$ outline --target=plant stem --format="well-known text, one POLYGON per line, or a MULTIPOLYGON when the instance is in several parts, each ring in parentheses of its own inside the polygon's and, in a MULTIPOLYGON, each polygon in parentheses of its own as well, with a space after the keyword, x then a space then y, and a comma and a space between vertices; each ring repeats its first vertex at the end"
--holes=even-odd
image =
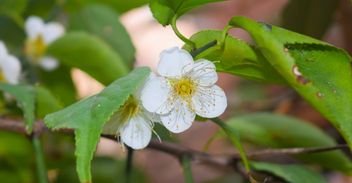
POLYGON ((44 156, 42 149, 41 143, 38 137, 34 136, 32 139, 33 147, 34 145, 35 155, 36 163, 38 176, 39 182, 40 183, 49 183, 48 176, 47 178, 47 173, 45 165, 44 156))
POLYGON ((182 158, 182 166, 185 177, 185 182, 188 183, 193 183, 192 173, 191 170, 190 159, 187 155, 183 155, 182 158))
POLYGON ((235 27, 231 25, 227 25, 223 30, 222 32, 222 36, 220 41, 218 43, 219 46, 223 46, 225 43, 226 38, 227 34, 227 32, 231 29, 235 27))
POLYGON ((176 26, 176 21, 178 17, 178 16, 179 15, 175 14, 172 19, 171 25, 173 30, 175 33, 182 41, 191 46, 192 50, 196 48, 196 44, 192 41, 183 36, 178 30, 176 26))

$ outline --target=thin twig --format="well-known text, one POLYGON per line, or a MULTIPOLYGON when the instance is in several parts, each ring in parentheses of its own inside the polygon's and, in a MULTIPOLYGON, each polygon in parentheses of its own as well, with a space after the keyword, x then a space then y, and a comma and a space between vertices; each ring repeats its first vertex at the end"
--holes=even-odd
MULTIPOLYGON (((213 155, 194 150, 177 144, 166 142, 165 141, 161 143, 156 139, 152 139, 147 147, 148 148, 160 151, 174 156, 181 160, 184 155, 187 155, 191 161, 207 164, 212 166, 221 167, 227 169, 235 169, 241 159, 239 154, 232 155, 228 156, 223 156, 213 155)), ((283 155, 300 154, 314 153, 323 152, 340 149, 349 148, 347 144, 341 144, 339 145, 324 147, 298 148, 272 149, 261 150, 253 152, 247 152, 246 155, 249 158, 255 157, 283 155)), ((23 127, 23 120, 7 118, 0 118, 0 130, 5 131, 10 131, 22 133, 27 134, 23 127)), ((37 120, 34 124, 33 135, 38 136, 47 131, 52 131, 44 125, 43 120, 37 120)), ((61 129, 57 132, 73 133, 73 129, 61 129)), ((101 136, 109 139, 116 140, 116 137, 111 135, 103 135, 101 136)))

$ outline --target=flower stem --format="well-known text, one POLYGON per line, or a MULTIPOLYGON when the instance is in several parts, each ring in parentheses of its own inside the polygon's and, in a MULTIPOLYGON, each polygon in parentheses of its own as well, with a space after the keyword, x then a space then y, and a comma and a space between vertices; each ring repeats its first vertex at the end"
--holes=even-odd
POLYGON ((39 182, 40 183, 49 183, 47 175, 46 167, 45 166, 44 155, 42 150, 42 146, 40 141, 37 136, 36 138, 35 135, 32 139, 33 147, 34 145, 35 155, 36 163, 38 176, 39 182))
POLYGON ((220 41, 218 43, 219 46, 223 46, 225 43, 226 38, 227 34, 227 32, 231 29, 235 27, 231 25, 227 25, 223 30, 222 32, 222 36, 220 41))
POLYGON ((182 158, 182 166, 185 177, 185 182, 188 183, 193 183, 193 181, 191 169, 190 159, 187 155, 183 155, 182 158))
POLYGON ((241 144, 239 140, 239 136, 237 131, 231 127, 229 126, 220 119, 218 118, 213 118, 209 119, 211 120, 220 126, 226 133, 231 139, 235 145, 240 154, 241 157, 246 169, 247 173, 250 173, 249 164, 244 150, 242 145, 241 144))
POLYGON ((190 52, 190 53, 193 58, 194 58, 201 53, 206 50, 216 45, 217 44, 217 40, 216 39, 206 44, 201 47, 194 50, 193 48, 190 52))
POLYGON ((175 33, 182 41, 191 46, 192 49, 196 48, 196 44, 192 41, 183 36, 178 30, 176 26, 176 21, 178 17, 177 13, 176 15, 175 13, 172 19, 171 25, 173 30, 175 33))

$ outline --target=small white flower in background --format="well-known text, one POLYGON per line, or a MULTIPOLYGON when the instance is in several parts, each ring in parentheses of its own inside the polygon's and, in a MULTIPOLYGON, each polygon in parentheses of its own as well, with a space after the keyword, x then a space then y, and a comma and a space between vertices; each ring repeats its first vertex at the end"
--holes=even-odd
POLYGON ((142 92, 141 99, 144 107, 149 111, 160 115, 161 121, 167 129, 174 133, 179 133, 184 131, 191 126, 197 113, 200 117, 213 118, 223 114, 227 106, 227 99, 223 90, 215 84, 218 79, 215 66, 212 62, 204 59, 200 59, 195 62, 192 57, 188 52, 177 47, 172 47, 161 52, 160 56, 160 60, 158 64, 158 71, 161 76, 153 79, 147 83, 142 92))
POLYGON ((156 132, 153 130, 154 122, 160 122, 160 119, 158 115, 154 115, 143 108, 140 98, 142 89, 147 82, 154 78, 156 78, 155 74, 151 72, 147 79, 143 82, 130 98, 126 101, 124 105, 117 110, 111 117, 109 121, 103 126, 102 134, 114 134, 120 137, 121 144, 121 148, 124 148, 123 144, 124 144, 134 149, 142 149, 148 145, 151 139, 152 135, 152 130, 160 140, 160 139, 156 132))
POLYGON ((18 84, 19 82, 21 71, 21 65, 19 60, 15 56, 11 55, 8 54, 8 51, 5 45, 1 40, 0 42, 0 82, 12 84, 18 84))
POLYGON ((46 51, 49 45, 64 34, 65 32, 64 26, 62 24, 55 22, 50 22, 45 24, 43 20, 39 17, 35 16, 29 16, 25 22, 25 30, 28 37, 26 41, 24 51, 32 62, 40 65, 43 69, 47 71, 51 71, 57 68, 59 64, 58 60, 56 58, 45 56, 46 51))

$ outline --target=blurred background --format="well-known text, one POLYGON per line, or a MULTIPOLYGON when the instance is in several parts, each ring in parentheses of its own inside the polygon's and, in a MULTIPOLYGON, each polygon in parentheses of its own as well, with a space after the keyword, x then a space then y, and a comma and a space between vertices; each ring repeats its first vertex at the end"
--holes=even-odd
MULTIPOLYGON (((181 17, 177 22, 178 29, 187 39, 200 30, 211 29, 217 29, 222 30, 227 24, 231 17, 241 15, 259 21, 282 27, 322 40, 345 50, 352 56, 352 39, 350 35, 352 31, 352 4, 347 0, 325 0, 321 1, 311 0, 232 0, 223 2, 209 4, 192 10, 181 17)), ((228 111, 219 118, 226 120, 234 116, 261 111, 271 111, 296 117, 317 125, 340 143, 344 142, 342 137, 328 121, 316 111, 292 89, 248 80, 229 74, 219 73, 219 80, 217 84, 224 89, 228 98, 228 111)), ((175 35, 170 26, 163 27, 153 17, 146 0, 141 6, 120 14, 119 19, 129 33, 136 50, 134 67, 149 66, 155 73, 159 58, 159 53, 166 48, 174 46, 182 47, 184 43, 175 35)), ((184 177, 179 160, 172 156, 152 149, 148 148, 134 152, 133 163, 132 182, 140 182, 173 183, 184 182, 184 177)), ((71 134, 44 134, 44 151, 47 155, 47 168, 51 169, 48 174, 52 182, 74 182, 78 181, 75 169, 74 156, 74 138, 71 134)), ((127 154, 122 152, 119 144, 109 139, 101 138, 92 164, 93 182, 124 182, 124 168, 127 154)), ((201 151, 206 143, 220 128, 211 121, 194 122, 190 129, 180 134, 173 134, 173 138, 164 140, 182 144, 184 146, 201 151)), ((233 171, 220 169, 192 162, 192 174, 195 182, 243 182, 241 175, 233 171)), ((105 86, 94 79, 84 72, 78 69, 72 69, 71 74, 77 93, 78 100, 100 92, 105 86)), ((212 154, 223 155, 231 155, 237 150, 228 139, 217 139, 210 146, 208 152, 212 154)), ((340 173, 330 171, 323 174, 331 183, 351 183, 352 179, 340 173)), ((250 35, 243 30, 237 29, 231 29, 229 34, 253 45, 250 35)), ((287 156, 280 156, 280 158, 268 157, 269 160, 284 163, 299 163, 297 159, 287 156)), ((28 182, 32 182, 33 175, 24 168, 16 173, 28 178, 28 182)), ((265 148, 244 142, 244 146, 247 152, 265 148)), ((66 11, 59 12, 59 20, 67 25, 66 11)), ((14 135, 13 143, 23 143, 23 147, 28 146, 22 138, 14 135)), ((37 5, 40 0, 28 0, 35 8, 44 8, 37 5)), ((53 6, 55 1, 42 3, 48 7, 53 6)), ((24 12, 23 17, 35 12, 33 7, 31 12, 24 12)), ((10 142, 0 141, 0 146, 4 146, 10 142)), ((0 176, 6 176, 5 167, 0 176)), ((41 14, 46 17, 51 11, 41 14)), ((28 167, 33 166, 28 162, 28 167)), ((3 25, 0 29, 6 29, 3 25)))

